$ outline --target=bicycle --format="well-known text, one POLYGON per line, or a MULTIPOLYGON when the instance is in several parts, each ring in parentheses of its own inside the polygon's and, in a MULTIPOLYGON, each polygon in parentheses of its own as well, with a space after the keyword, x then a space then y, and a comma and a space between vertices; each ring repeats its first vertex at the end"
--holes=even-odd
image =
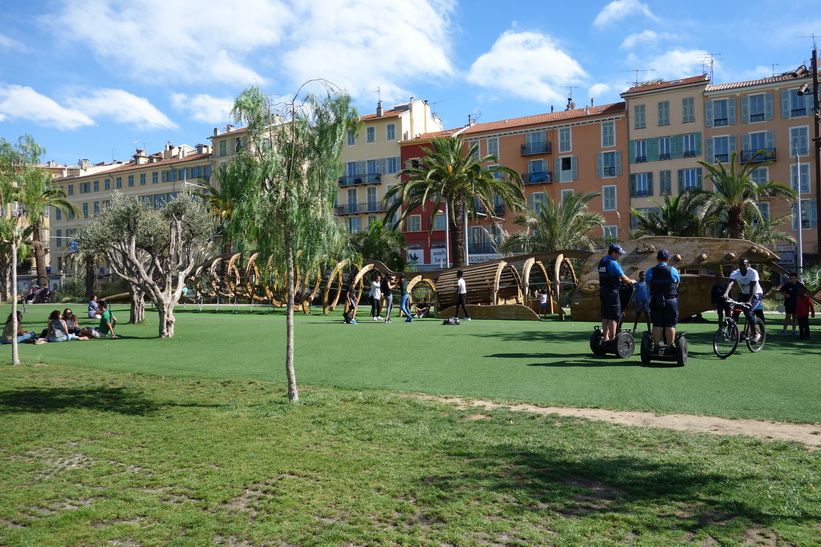
MULTIPOLYGON (((727 315, 714 336, 713 345, 714 352, 719 358, 724 359, 732 355, 741 340, 744 340, 749 350, 754 353, 759 352, 764 348, 766 341, 766 329, 765 324, 761 318, 755 316, 755 323, 756 331, 760 336, 757 340, 753 340, 750 325, 745 316, 744 328, 740 332, 738 324, 731 314, 727 315)), ((744 302, 740 302, 730 299, 726 301, 734 306, 733 311, 743 311, 743 308, 749 308, 749 304, 744 302)))

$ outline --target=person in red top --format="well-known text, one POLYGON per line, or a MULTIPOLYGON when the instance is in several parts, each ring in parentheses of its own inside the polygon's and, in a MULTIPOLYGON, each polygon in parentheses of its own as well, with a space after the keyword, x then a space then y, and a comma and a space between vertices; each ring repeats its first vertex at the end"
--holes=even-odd
POLYGON ((809 339, 809 318, 810 314, 814 318, 815 313, 814 306, 811 299, 805 295, 805 290, 803 286, 800 286, 797 291, 795 306, 795 316, 796 316, 799 329, 799 339, 809 339))

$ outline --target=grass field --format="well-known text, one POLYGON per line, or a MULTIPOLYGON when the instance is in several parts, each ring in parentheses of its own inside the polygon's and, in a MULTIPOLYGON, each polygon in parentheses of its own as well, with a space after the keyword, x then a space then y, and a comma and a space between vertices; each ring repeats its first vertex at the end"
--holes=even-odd
MULTIPOLYGON (((432 319, 412 323, 342 325, 337 315, 297 317, 297 367, 301 404, 288 404, 284 382, 284 315, 224 312, 181 312, 174 339, 156 339, 155 317, 148 313, 148 324, 119 326, 123 339, 20 346, 22 366, 0 365, 0 545, 444 545, 821 545, 821 454, 800 444, 610 424, 554 415, 541 416, 501 409, 476 411, 396 393, 419 392, 548 404, 691 413, 812 423, 819 422, 819 363, 816 343, 775 337, 760 355, 742 351, 724 362, 714 358, 709 344, 714 325, 689 325, 691 358, 686 368, 643 367, 638 359, 592 358, 587 346, 592 324, 550 321, 535 323, 476 321, 449 328, 432 319)), ((23 327, 39 332, 51 307, 29 306, 23 327)), ((10 357, 10 347, 1 346, 0 356, 10 357)))

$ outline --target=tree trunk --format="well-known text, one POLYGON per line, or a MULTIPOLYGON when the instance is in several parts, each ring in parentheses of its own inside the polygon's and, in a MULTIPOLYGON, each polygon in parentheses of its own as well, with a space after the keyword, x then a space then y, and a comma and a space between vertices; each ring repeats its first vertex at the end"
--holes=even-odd
POLYGON ((746 224, 741 212, 730 209, 728 212, 728 229, 730 238, 737 239, 744 239, 745 235, 745 230, 746 224))
POLYGON ((130 289, 130 298, 131 302, 129 323, 134 324, 143 322, 145 318, 145 300, 144 293, 140 288, 132 286, 130 289))
POLYGON ((39 223, 33 227, 34 229, 32 235, 32 248, 34 253, 36 269, 37 281, 40 287, 47 286, 48 282, 45 261, 45 251, 41 239, 41 231, 39 223))
POLYGON ((159 334, 160 338, 169 338, 174 336, 175 317, 174 314, 174 306, 172 302, 163 300, 155 303, 159 313, 159 334))
POLYGON ((285 247, 287 272, 286 277, 287 292, 286 309, 286 375, 288 387, 288 397, 290 402, 298 402, 299 398, 295 375, 294 362, 294 308, 296 271, 290 235, 286 232, 284 243, 285 247))
POLYGON ((465 210, 463 204, 457 202, 453 204, 454 221, 448 220, 451 223, 449 227, 451 240, 451 247, 453 250, 452 256, 453 268, 461 268, 466 266, 465 259, 465 247, 467 244, 465 230, 465 210))
POLYGON ((11 249, 12 261, 12 315, 15 335, 12 338, 12 365, 16 365, 20 364, 19 354, 19 350, 16 333, 18 328, 17 319, 17 274, 16 270, 17 262, 17 244, 16 240, 17 230, 15 225, 14 233, 12 237, 11 249))
POLYGON ((90 300, 94 293, 95 273, 95 262, 93 257, 86 258, 85 271, 85 297, 90 300))
POLYGON ((11 287, 12 267, 9 262, 3 259, 4 260, 0 260, 0 277, 2 277, 2 287, 0 287, 0 299, 4 302, 9 300, 11 293, 11 287))

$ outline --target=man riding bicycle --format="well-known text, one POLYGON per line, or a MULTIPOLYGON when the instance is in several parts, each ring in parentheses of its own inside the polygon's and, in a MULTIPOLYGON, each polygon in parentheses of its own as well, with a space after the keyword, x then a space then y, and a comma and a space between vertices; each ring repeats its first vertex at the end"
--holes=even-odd
POLYGON ((748 259, 742 258, 739 262, 739 269, 734 270, 729 277, 730 281, 723 295, 725 299, 729 298, 730 290, 736 281, 741 289, 737 301, 747 303, 750 305, 742 308, 751 330, 753 342, 758 342, 762 335, 757 331, 754 311, 763 298, 763 291, 760 284, 760 278, 758 272, 750 267, 748 259))

